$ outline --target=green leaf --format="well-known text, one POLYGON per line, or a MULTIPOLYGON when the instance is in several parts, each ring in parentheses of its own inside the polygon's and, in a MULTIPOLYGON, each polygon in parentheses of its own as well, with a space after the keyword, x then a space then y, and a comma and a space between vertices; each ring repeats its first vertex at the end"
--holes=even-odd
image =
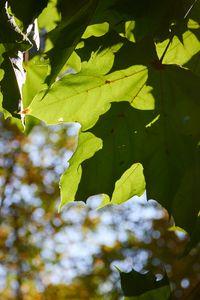
POLYGON ((42 13, 38 16, 38 24, 40 29, 46 29, 47 31, 48 32, 52 30, 56 27, 58 22, 59 22, 61 18, 56 6, 57 2, 57 0, 51 0, 50 2, 49 0, 47 7, 43 9, 42 13))
POLYGON ((141 274, 137 272, 133 269, 132 271, 128 273, 120 272, 121 284, 124 295, 127 296, 125 299, 130 300, 169 300, 171 292, 170 293, 169 281, 167 275, 164 276, 162 280, 158 281, 157 281, 155 276, 153 273, 149 272, 145 274, 141 274))
MULTIPOLYGON (((63 68, 63 77, 69 69, 70 71, 69 70, 68 74, 72 69, 74 73, 77 72, 77 73, 81 71, 81 60, 80 58, 75 51, 74 51, 69 58, 66 65, 63 68)), ((60 75, 62 79, 62 69, 61 71, 61 74, 60 75)))
POLYGON ((113 204, 120 204, 134 196, 141 196, 145 191, 145 180, 143 174, 143 168, 141 164, 139 163, 135 163, 128 169, 123 173, 120 179, 116 181, 114 190, 112 195, 111 202, 113 204))
POLYGON ((200 150, 198 147, 197 151, 193 151, 193 158, 191 159, 191 163, 190 167, 186 173, 183 177, 179 187, 177 193, 173 202, 172 212, 175 217, 176 224, 181 226, 186 229, 191 236, 198 226, 195 224, 198 224, 198 220, 197 215, 200 209, 199 203, 197 199, 200 191, 199 184, 198 184, 200 176, 200 150))
POLYGON ((112 65, 114 58, 112 51, 104 51, 100 57, 98 55, 95 60, 93 56, 80 73, 73 75, 67 75, 53 85, 47 93, 45 92, 36 95, 29 107, 30 111, 30 114, 44 121, 48 124, 56 124, 60 122, 79 122, 81 125, 83 130, 90 128, 95 124, 101 114, 105 113, 109 108, 109 103, 112 101, 119 101, 124 100, 131 101, 137 97, 141 89, 144 85, 147 79, 147 68, 143 66, 133 66, 125 70, 117 71, 107 75, 103 75, 102 73, 107 73, 112 65))
POLYGON ((191 235, 190 239, 187 245, 186 246, 185 250, 184 255, 187 255, 191 250, 197 246, 200 241, 200 213, 197 218, 196 223, 193 229, 193 231, 191 235))
POLYGON ((11 7, 12 11, 17 18, 23 22, 24 26, 24 28, 27 28, 29 24, 33 23, 33 22, 47 5, 48 1, 49 0, 42 0, 38 1, 32 0, 22 0, 18 1, 14 0, 9 0, 9 3, 11 7))
POLYGON ((23 106, 26 107, 30 104, 36 94, 41 90, 45 89, 46 87, 47 86, 43 83, 48 73, 48 68, 49 68, 48 64, 43 61, 41 57, 40 55, 36 56, 32 59, 24 64, 24 65, 26 72, 26 80, 23 86, 23 106))
POLYGON ((4 46, 2 45, 4 44, 0 44, 0 81, 1 81, 4 75, 4 71, 1 67, 2 64, 4 59, 3 55, 5 51, 6 51, 4 46))
POLYGON ((198 96, 200 91, 199 78, 188 71, 174 66, 165 66, 163 70, 158 71, 151 83, 151 75, 149 78, 149 84, 154 87, 152 92, 155 99, 156 107, 160 115, 159 119, 149 127, 144 138, 144 142, 148 151, 139 161, 143 164, 147 188, 148 197, 157 200, 173 214, 177 226, 184 228, 190 233, 193 229, 200 206, 198 201, 199 189, 198 181, 200 169, 200 153, 198 145, 200 133, 198 122, 200 113, 199 100, 198 96))
MULTIPOLYGON (((149 55, 149 64, 147 59, 148 55, 143 55, 138 59, 149 67, 135 65, 123 70, 118 70, 109 74, 110 69, 120 69, 120 54, 125 47, 129 47, 125 42, 124 46, 118 45, 92 54, 89 61, 83 63, 81 72, 74 75, 67 75, 53 85, 46 95, 45 91, 37 95, 29 106, 30 114, 50 124, 62 122, 80 122, 83 131, 93 127, 100 116, 108 111, 111 101, 129 101, 133 107, 141 110, 156 109, 150 113, 150 119, 140 127, 141 131, 135 135, 133 133, 148 113, 127 108, 125 103, 119 108, 125 115, 130 124, 126 132, 126 120, 121 127, 122 131, 116 134, 116 139, 123 138, 124 151, 118 156, 125 157, 125 164, 120 165, 120 159, 112 161, 112 153, 116 158, 118 150, 112 149, 113 145, 106 144, 107 128, 112 128, 116 131, 116 121, 112 124, 115 117, 113 105, 101 126, 98 121, 97 126, 93 128, 92 132, 103 140, 104 146, 102 150, 96 153, 93 158, 83 163, 83 175, 79 185, 79 189, 76 195, 77 200, 85 200, 91 195, 100 193, 112 197, 116 185, 113 201, 118 203, 128 200, 128 197, 137 194, 141 194, 144 189, 144 179, 141 171, 131 173, 135 163, 142 163, 146 182, 148 197, 156 199, 173 214, 178 226, 182 227, 190 232, 196 218, 199 208, 198 199, 198 185, 194 190, 193 183, 198 179, 197 172, 190 176, 194 164, 199 169, 197 162, 199 155, 197 145, 200 134, 198 125, 199 115, 199 78, 188 71, 176 66, 161 65, 158 61, 152 59, 155 54, 149 55), (182 188, 186 185, 186 181, 191 194, 186 193, 183 209, 178 211, 182 196, 182 188), (123 180, 129 173, 133 174, 127 182, 127 190, 123 180), (187 215, 187 211, 190 201, 194 202, 190 211, 190 219, 187 215), (131 139, 133 147, 128 147, 131 139), (127 191, 123 196, 122 189, 127 191), (98 126, 102 128, 99 132, 98 126), (144 126, 150 123, 147 128, 144 126), (134 124, 136 119, 138 124, 134 124), (98 181, 93 179, 98 177, 98 181)), ((138 54, 138 48, 130 47, 138 54)), ((134 56, 128 60, 134 63, 134 56)), ((71 201, 66 197, 66 202, 71 201)))
POLYGON ((1 81, 4 75, 4 73, 3 69, 0 69, 0 81, 1 81))
POLYGON ((74 50, 86 28, 89 25, 91 18, 95 11, 98 1, 99 0, 91 0, 89 1, 83 0, 79 1, 64 1, 61 2, 64 6, 62 17, 62 21, 60 23, 50 34, 50 38, 53 44, 53 47, 47 54, 49 58, 51 67, 51 73, 46 80, 49 85, 53 83, 56 78, 64 65, 74 50))
MULTIPOLYGON (((200 112, 198 94, 199 96, 199 81, 198 77, 183 69, 173 66, 162 65, 160 70, 153 68, 149 69, 148 85, 152 87, 152 93, 155 103, 155 111, 142 111, 133 109, 126 103, 113 104, 110 110, 101 117, 91 132, 103 140, 103 148, 90 159, 82 163, 83 173, 76 196, 76 200, 85 200, 90 196, 96 194, 108 194, 111 198, 115 187, 115 182, 119 179, 114 194, 114 202, 117 203, 128 200, 129 195, 141 194, 144 187, 144 177, 139 173, 121 186, 118 191, 117 187, 126 177, 126 172, 135 163, 143 163, 148 198, 157 200, 173 214, 176 224, 191 233, 200 207, 198 202, 199 188, 198 182, 199 166, 199 151, 197 145, 200 134, 198 125, 200 112), (184 205, 181 204, 184 193, 184 205), (180 84, 184 82, 184 87, 180 84), (126 193, 121 192, 126 189, 126 193)), ((144 87, 137 96, 139 96, 144 87)))
MULTIPOLYGON (((14 71, 11 65, 12 64, 10 60, 6 55, 6 50, 3 44, 0 44, 0 68, 1 66, 0 70, 0 91, 1 89, 0 96, 0 112, 3 113, 5 119, 9 117, 13 117, 12 120, 18 127, 21 131, 23 129, 22 126, 21 122, 19 119, 19 115, 14 115, 18 118, 14 118, 9 111, 4 108, 5 100, 6 96, 11 96, 15 97, 16 96, 15 92, 14 87, 17 89, 17 93, 19 93, 19 89, 18 84, 16 87, 17 82, 16 80, 14 71), (10 83, 12 83, 13 84, 12 79, 13 81, 14 79, 14 85, 12 85, 12 89, 9 87, 11 87, 10 83), (8 63, 8 67, 5 68, 6 67, 8 63), (6 77, 5 79, 5 75, 6 73, 6 77), (3 85, 2 83, 1 81, 3 81, 3 85), (5 71, 4 72, 4 67, 5 69, 5 71), (8 80, 11 79, 11 81, 8 80), (4 94, 4 99, 3 97, 4 94)), ((7 108, 15 109, 14 105, 17 104, 19 99, 15 99, 17 103, 11 103, 9 102, 9 98, 7 98, 6 105, 8 101, 8 105, 7 108)), ((20 68, 18 71, 20 72, 20 68)))
POLYGON ((66 204, 74 200, 75 195, 78 187, 79 182, 81 177, 82 171, 81 163, 85 160, 86 160, 93 156, 95 152, 99 150, 102 146, 102 141, 98 138, 96 138, 93 134, 89 133, 81 133, 79 136, 78 146, 76 151, 75 153, 69 161, 69 167, 62 176, 60 181, 61 189, 61 198, 60 209, 66 204), (70 180, 73 179, 72 181, 70 180))
MULTIPOLYGON (((4 76, 0 83, 1 91, 3 95, 3 99, 2 104, 3 108, 12 114, 16 117, 20 117, 16 114, 19 108, 19 105, 21 97, 20 89, 18 84, 16 75, 15 70, 15 66, 12 62, 11 58, 9 58, 5 53, 4 58, 4 60, 1 66, 4 71, 4 76), (9 87, 12 86, 12 88, 9 87)), ((17 66, 16 69, 17 71, 17 66)))
POLYGON ((32 44, 28 37, 21 30, 17 25, 13 16, 9 13, 8 9, 8 5, 7 1, 4 0, 0 2, 0 43, 4 43, 7 51, 11 53, 15 53, 17 51, 25 51, 32 47, 32 44))
POLYGON ((187 0, 185 6, 187 6, 187 10, 188 12, 189 8, 193 8, 189 11, 188 17, 187 15, 187 19, 192 20, 199 26, 200 22, 200 2, 198 1, 192 1, 188 0, 188 2, 187 0))
MULTIPOLYGON (((5 51, 5 46, 4 48, 3 44, 0 44, 0 81, 3 79, 4 75, 4 71, 1 67, 2 63, 4 59, 3 55, 5 51)), ((0 95, 0 112, 3 113, 5 118, 10 114, 7 112, 6 111, 3 107, 3 95, 1 90, 0 95)), ((1 86, 1 82, 0 83, 0 88, 1 86)))
POLYGON ((4 54, 6 50, 4 45, 2 44, 0 44, 0 67, 3 61, 4 60, 3 55, 4 54))
POLYGON ((192 72, 200 77, 200 51, 190 59, 185 65, 185 67, 192 71, 192 72))
MULTIPOLYGON (((23 108, 28 106, 30 104, 36 93, 46 88, 46 84, 44 82, 46 77, 48 73, 49 67, 46 61, 42 60, 41 56, 39 55, 33 58, 29 61, 24 64, 24 65, 26 72, 26 79, 22 89, 23 98, 22 96, 23 104, 23 108)), ((27 115, 25 118, 25 130, 27 134, 32 128, 35 125, 40 121, 35 118, 27 115)))
MULTIPOLYGON (((94 55, 102 56, 102 53, 108 52, 107 53, 111 52, 116 53, 124 43, 125 39, 123 38, 114 31, 110 30, 102 36, 97 37, 93 36, 90 37, 86 39, 83 39, 82 42, 84 43, 84 47, 79 47, 75 50, 80 57, 82 62, 89 61, 92 55, 96 54, 94 55)), ((98 63, 98 59, 96 59, 96 63, 98 63)))
POLYGON ((133 43, 124 38, 111 29, 106 34, 102 36, 97 38, 95 37, 91 37, 85 40, 84 41, 84 47, 76 50, 82 61, 88 61, 93 53, 99 54, 107 49, 112 49, 113 53, 115 53, 115 57, 114 64, 111 71, 114 71, 124 69, 129 67, 133 65, 148 65, 155 60, 158 59, 154 43, 152 38, 147 38, 143 39, 139 42, 133 43))
MULTIPOLYGON (((174 37, 166 54, 164 58, 163 63, 168 64, 175 64, 183 66, 185 64, 195 55, 199 52, 200 46, 200 42, 193 32, 189 31, 185 31, 183 35, 183 43, 181 43, 179 39, 176 37, 174 37)), ((157 53, 158 51, 158 56, 161 57, 162 53, 163 53, 166 46, 169 41, 170 40, 165 40, 165 41, 156 45, 157 53)))
POLYGON ((90 159, 82 163, 82 176, 76 196, 76 200, 86 201, 89 196, 97 194, 105 194, 109 195, 113 204, 119 204, 129 199, 133 196, 137 195, 139 196, 143 194, 145 190, 145 181, 143 175, 143 169, 136 158, 133 155, 135 148, 134 136, 138 133, 139 134, 152 119, 154 112, 144 112, 135 110, 126 102, 121 103, 113 103, 110 110, 100 118, 96 125, 90 130, 94 135, 102 139, 103 143, 103 148, 99 151, 90 159))
POLYGON ((152 290, 145 293, 139 296, 133 297, 124 297, 124 300, 170 300, 170 287, 168 286, 163 286, 163 287, 152 290))
POLYGON ((83 35, 82 34, 82 39, 86 39, 92 36, 99 37, 103 35, 108 32, 109 28, 109 24, 106 22, 98 24, 96 24, 87 26, 87 27, 83 35))
POLYGON ((184 13, 185 15, 184 5, 183 1, 179 0, 165 0, 161 1, 159 0, 155 0, 150 2, 147 0, 134 1, 130 0, 123 0, 125 1, 116 0, 112 7, 112 13, 118 13, 121 17, 122 20, 128 21, 133 20, 135 23, 133 30, 134 37, 137 41, 146 36, 150 36, 157 40, 161 41, 169 37, 169 30, 172 23, 177 25, 181 22, 184 22, 184 13))

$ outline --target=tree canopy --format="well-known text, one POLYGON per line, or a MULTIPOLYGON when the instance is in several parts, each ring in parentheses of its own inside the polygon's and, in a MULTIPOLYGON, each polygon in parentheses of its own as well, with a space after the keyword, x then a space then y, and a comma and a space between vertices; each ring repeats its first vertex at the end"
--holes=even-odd
MULTIPOLYGON (((78 131, 78 139, 75 151, 69 162, 69 166, 62 175, 60 180, 61 208, 72 201, 86 201, 90 196, 102 194, 101 207, 111 204, 120 204, 135 196, 141 196, 146 190, 148 199, 154 199, 167 209, 170 216, 172 216, 176 225, 189 233, 190 241, 185 251, 190 251, 199 241, 200 179, 200 128, 199 124, 200 110, 199 100, 200 86, 200 2, 196 0, 155 0, 151 1, 115 0, 60 0, 26 1, 1 0, 0 5, 0 110, 6 118, 10 117, 23 130, 27 133, 41 120, 48 124, 74 123, 78 131)), ((153 274, 139 275, 134 270, 129 274, 121 273, 123 294, 131 299, 150 297, 145 293, 151 293, 152 299, 168 299, 170 292, 166 277, 158 283, 153 274), (141 287, 147 282, 145 291, 142 287, 138 292, 129 288, 132 282, 141 287)))

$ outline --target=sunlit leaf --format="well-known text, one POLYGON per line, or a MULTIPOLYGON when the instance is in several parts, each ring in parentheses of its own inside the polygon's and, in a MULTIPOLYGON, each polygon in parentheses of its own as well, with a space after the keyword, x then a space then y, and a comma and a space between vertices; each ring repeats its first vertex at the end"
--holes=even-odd
MULTIPOLYGON (((185 31, 183 35, 183 43, 181 43, 179 39, 176 37, 174 37, 166 54, 164 58, 163 62, 167 64, 174 64, 181 65, 181 66, 188 62, 193 56, 199 52, 200 48, 200 42, 193 32, 189 31, 185 31)), ((163 53, 166 46, 169 41, 170 40, 165 40, 164 42, 157 44, 156 48, 158 53, 158 56, 161 57, 162 53, 163 53)))
POLYGON ((77 189, 81 177, 82 171, 81 163, 85 160, 89 159, 97 151, 102 147, 102 143, 100 139, 96 138, 93 134, 89 133, 81 133, 79 137, 79 140, 77 150, 70 160, 70 162, 69 160, 70 165, 66 172, 62 175, 60 183, 61 187, 61 198, 60 209, 64 205, 74 200, 74 199, 77 189), (74 181, 70 182, 72 178, 73 180, 74 181))
POLYGON ((37 93, 41 90, 46 88, 46 86, 44 83, 44 81, 47 75, 48 71, 48 64, 44 62, 40 56, 35 56, 32 60, 28 61, 25 65, 26 75, 26 80, 23 86, 23 106, 26 107, 30 104, 34 97, 36 93, 37 93))
POLYGON ((124 198, 126 202, 126 200, 131 198, 134 196, 140 196, 144 193, 145 189, 145 180, 143 174, 143 168, 141 164, 137 163, 134 163, 128 170, 123 173, 120 179, 116 181, 114 190, 112 195, 111 202, 113 204, 120 204, 124 202, 124 198))
POLYGON ((143 113, 132 108, 129 103, 123 102, 125 103, 113 103, 110 110, 105 115, 101 116, 96 125, 91 129, 92 133, 101 138, 103 142, 103 148, 99 151, 89 160, 85 161, 82 165, 83 173, 76 196, 76 200, 81 200, 85 201, 89 196, 97 194, 105 194, 109 195, 113 204, 118 204, 130 199, 132 196, 144 194, 145 184, 142 166, 139 164, 136 156, 134 157, 135 146, 134 137, 138 132, 138 135, 153 118, 153 113, 149 112, 143 113))
POLYGON ((100 115, 109 109, 109 103, 112 101, 117 101, 126 100, 131 102, 138 94, 147 79, 147 69, 143 66, 133 66, 125 70, 117 71, 107 75, 103 75, 103 73, 107 73, 112 65, 112 61, 114 60, 114 56, 111 51, 105 51, 102 56, 97 56, 96 60, 100 59, 101 64, 101 68, 98 69, 98 62, 96 66, 94 59, 83 67, 80 73, 73 75, 67 75, 53 85, 46 95, 45 92, 39 94, 35 97, 30 105, 30 114, 44 121, 48 124, 56 124, 61 120, 64 122, 79 122, 84 130, 85 129, 92 127, 96 122, 100 115), (97 73, 99 70, 100 74, 97 73))
POLYGON ((99 24, 89 25, 86 29, 83 35, 82 36, 83 39, 86 39, 92 36, 94 36, 98 37, 104 35, 107 31, 108 33, 109 28, 109 24, 106 22, 99 24))
POLYGON ((57 24, 60 20, 60 15, 58 11, 56 6, 57 4, 57 0, 53 0, 49 1, 47 6, 43 9, 42 13, 38 16, 38 23, 40 28, 44 30, 44 28, 47 32, 53 30, 57 25, 57 24))
POLYGON ((103 148, 94 155, 91 159, 82 163, 83 172, 76 197, 77 200, 85 200, 90 196, 96 194, 107 194, 112 198, 116 180, 116 189, 114 193, 114 203, 121 202, 128 200, 131 196, 141 194, 144 190, 144 180, 141 174, 129 179, 126 186, 127 190, 123 194, 124 184, 119 190, 120 177, 125 178, 129 168, 135 163, 142 163, 147 187, 147 196, 158 201, 172 213, 178 226, 182 227, 190 233, 193 226, 199 210, 198 195, 198 190, 199 154, 197 146, 199 135, 198 121, 199 111, 199 80, 194 74, 191 78, 190 72, 174 66, 167 66, 163 65, 160 70, 153 68, 149 70, 149 77, 148 82, 152 89, 152 95, 155 101, 155 111, 146 111, 137 110, 125 103, 112 104, 111 108, 106 114, 101 117, 97 123, 90 131, 103 140, 103 148), (185 82, 184 88, 180 88, 181 82, 185 82), (180 204, 184 196, 184 205, 180 204), (181 190, 185 188, 185 193, 181 190), (192 200, 193 205, 190 206, 192 200))

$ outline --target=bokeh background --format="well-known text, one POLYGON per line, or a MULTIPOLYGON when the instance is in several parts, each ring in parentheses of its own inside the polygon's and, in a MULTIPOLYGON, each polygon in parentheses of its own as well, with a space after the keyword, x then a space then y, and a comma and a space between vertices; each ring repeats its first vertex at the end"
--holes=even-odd
POLYGON ((199 293, 200 287, 200 247, 193 248, 185 257, 183 253, 189 239, 186 233, 178 228, 174 227, 173 220, 164 209, 160 207, 156 201, 151 200, 147 202, 145 194, 139 198, 135 197, 122 205, 118 206, 108 206, 100 210, 96 209, 101 201, 100 197, 91 197, 86 205, 81 202, 72 203, 65 207, 62 211, 58 213, 59 197, 59 177, 68 165, 68 161, 76 147, 77 141, 77 129, 69 125, 52 126, 47 127, 39 123, 30 131, 28 135, 23 133, 16 124, 0 116, 0 299, 9 300, 61 300, 98 299, 113 300, 124 299, 120 287, 120 281, 118 268, 128 272, 133 268, 137 271, 144 273, 149 270, 153 271, 159 281, 167 271, 173 293, 173 299, 200 299, 199 293))

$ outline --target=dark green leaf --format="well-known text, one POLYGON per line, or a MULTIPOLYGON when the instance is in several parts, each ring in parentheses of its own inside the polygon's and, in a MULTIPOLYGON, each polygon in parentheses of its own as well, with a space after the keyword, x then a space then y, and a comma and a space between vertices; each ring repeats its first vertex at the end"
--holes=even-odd
MULTIPOLYGON (((126 103, 113 104, 109 112, 102 116, 91 131, 103 140, 103 149, 96 153, 94 157, 86 161, 82 164, 83 172, 76 198, 78 200, 86 200, 90 195, 102 193, 112 196, 115 187, 115 183, 132 164, 139 162, 143 164, 147 188, 148 197, 157 200, 173 214, 176 224, 191 233, 200 207, 198 202, 199 188, 198 181, 200 169, 199 162, 199 151, 197 145, 200 133, 198 128, 199 104, 199 82, 197 77, 191 75, 188 71, 172 66, 162 66, 163 70, 151 70, 148 81, 149 85, 153 87, 153 95, 155 100, 156 110, 151 112, 135 110, 126 103), (179 89, 181 82, 185 82, 184 88, 179 89), (145 127, 145 126, 152 121, 152 123, 145 127)), ((134 182, 132 188, 134 192, 134 182)))
MULTIPOLYGON (((82 165, 82 178, 76 196, 76 200, 86 200, 89 196, 97 194, 106 194, 112 197, 115 187, 115 182, 120 179, 124 172, 130 168, 135 163, 139 162, 136 155, 134 156, 137 150, 141 151, 141 149, 135 149, 139 147, 134 140, 136 135, 140 135, 143 131, 146 125, 151 122, 155 116, 153 111, 145 112, 133 109, 130 104, 126 103, 113 103, 109 112, 100 117, 100 118, 96 125, 91 130, 93 134, 103 140, 103 149, 99 151, 89 160, 85 161, 82 165)), ((127 196, 124 191, 124 199, 123 198, 120 191, 118 191, 118 195, 114 195, 115 201, 111 203, 118 203, 122 202, 137 194, 140 195, 143 193, 145 188, 144 179, 138 174, 140 181, 140 186, 134 182, 129 187, 126 183, 125 189, 130 189, 129 198, 125 198, 127 196)))
MULTIPOLYGON (((156 100, 156 108, 160 113, 160 117, 156 123, 151 126, 148 130, 149 134, 145 140, 148 151, 146 158, 151 157, 151 160, 143 161, 147 186, 147 190, 149 197, 157 200, 172 213, 175 219, 176 224, 190 232, 192 231, 200 206, 198 201, 199 189, 198 181, 200 169, 200 154, 198 144, 200 133, 198 125, 200 112, 199 99, 199 78, 190 72, 183 69, 172 66, 166 66, 164 70, 160 70, 150 85, 153 85, 153 94, 156 100), (157 83, 152 83, 155 79, 157 83)), ((151 81, 151 75, 148 80, 151 81)))
POLYGON ((187 255, 193 248, 197 247, 197 246, 200 242, 200 214, 197 218, 195 226, 193 226, 193 231, 191 235, 190 240, 187 245, 184 252, 184 255, 187 255))
POLYGON ((33 22, 47 5, 48 4, 48 0, 41 0, 37 1, 33 0, 22 0, 18 1, 14 0, 9 0, 9 3, 11 7, 13 14, 24 23, 25 30, 29 24, 33 23, 33 22))
POLYGON ((134 20, 135 24, 133 31, 135 37, 137 41, 146 36, 148 36, 158 40, 162 40, 170 36, 169 30, 173 21, 176 25, 185 20, 183 19, 185 12, 184 5, 183 1, 179 0, 166 0, 162 1, 158 0, 151 1, 145 0, 136 1, 128 0, 122 1, 118 0, 113 2, 110 6, 110 14, 106 17, 108 17, 108 22, 112 17, 112 16, 117 14, 118 18, 118 23, 125 21, 134 20))
POLYGON ((4 43, 6 46, 6 50, 10 52, 10 53, 14 53, 17 51, 25 51, 29 49, 32 45, 31 41, 28 38, 21 30, 17 25, 13 16, 9 14, 8 8, 7 1, 4 0, 0 2, 0 43, 4 43))
POLYGON ((0 83, 1 91, 3 95, 3 100, 2 105, 4 109, 5 109, 15 116, 19 118, 19 115, 16 114, 19 108, 20 101, 21 97, 20 91, 17 80, 16 74, 14 70, 15 67, 10 57, 9 59, 6 53, 4 56, 4 60, 1 66, 4 71, 4 76, 1 82, 0 83))
POLYGON ((193 56, 191 60, 188 61, 185 65, 185 67, 190 68, 188 69, 192 70, 192 72, 196 74, 200 77, 200 51, 195 55, 193 56))
POLYGON ((51 73, 47 79, 47 83, 51 85, 54 81, 64 65, 74 50, 86 28, 89 24, 98 3, 98 0, 92 0, 88 1, 82 0, 81 2, 79 1, 77 6, 77 1, 74 2, 70 1, 61 2, 65 4, 64 6, 66 10, 63 10, 68 13, 63 13, 63 18, 61 22, 50 34, 50 38, 52 41, 54 46, 47 54, 50 60, 51 69, 51 73), (66 6, 69 8, 67 10, 66 6))
POLYGON ((145 274, 141 274, 137 272, 133 269, 132 271, 128 273, 120 272, 121 284, 124 295, 130 297, 134 297, 130 299, 153 300, 169 300, 170 298, 170 292, 169 281, 167 275, 164 276, 162 280, 158 281, 157 281, 155 276, 153 273, 149 272, 145 274), (159 298, 161 294, 160 293, 160 288, 164 288, 166 286, 165 293, 162 298, 159 298), (154 291, 155 293, 155 297, 149 297, 152 295, 147 293, 147 292, 151 292, 154 291), (143 296, 142 298, 138 297, 137 299, 137 296, 143 296), (157 291, 157 296, 156 294, 157 291))

